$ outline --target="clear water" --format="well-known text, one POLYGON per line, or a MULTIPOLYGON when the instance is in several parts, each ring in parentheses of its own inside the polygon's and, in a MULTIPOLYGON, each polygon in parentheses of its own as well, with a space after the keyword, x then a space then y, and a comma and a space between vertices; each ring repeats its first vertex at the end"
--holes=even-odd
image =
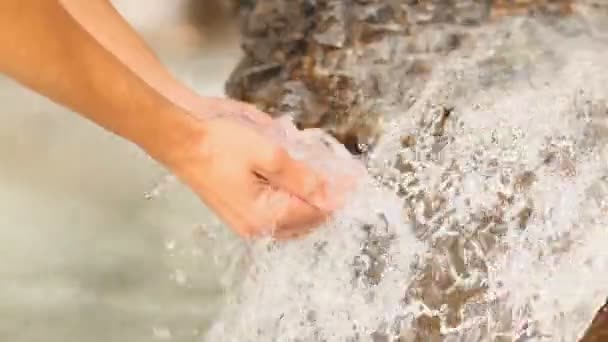
POLYGON ((284 244, 261 242, 244 246, 240 259, 244 266, 238 276, 233 276, 222 314, 214 323, 204 341, 544 341, 576 341, 606 297, 608 263, 606 219, 606 146, 608 127, 608 42, 601 33, 607 31, 587 17, 585 21, 571 20, 558 25, 527 19, 515 19, 475 32, 476 48, 451 55, 434 73, 414 106, 406 110, 395 107, 395 119, 387 124, 387 132, 368 162, 374 180, 352 198, 352 202, 334 221, 307 238, 284 244), (454 106, 454 112, 445 120, 443 106, 454 106), (401 141, 408 135, 415 146, 403 147, 401 141))

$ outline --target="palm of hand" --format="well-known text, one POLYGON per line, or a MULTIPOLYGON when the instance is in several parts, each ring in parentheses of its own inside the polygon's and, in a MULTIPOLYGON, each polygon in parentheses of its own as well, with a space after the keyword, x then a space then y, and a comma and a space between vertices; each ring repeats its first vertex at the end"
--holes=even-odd
POLYGON ((251 237, 270 234, 278 238, 286 238, 303 234, 326 219, 339 204, 332 200, 328 192, 326 178, 303 163, 293 159, 277 141, 263 131, 264 127, 253 123, 233 118, 216 118, 206 122, 205 134, 200 143, 193 144, 187 151, 183 151, 183 161, 175 172, 180 178, 186 182, 217 215, 242 236, 251 237))

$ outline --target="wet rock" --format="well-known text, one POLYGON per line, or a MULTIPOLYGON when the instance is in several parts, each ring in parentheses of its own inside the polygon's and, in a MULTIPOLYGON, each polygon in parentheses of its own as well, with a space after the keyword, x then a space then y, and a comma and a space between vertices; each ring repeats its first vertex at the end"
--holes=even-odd
MULTIPOLYGON (((417 238, 428 243, 431 257, 412 266, 416 277, 404 291, 404 305, 420 304, 424 309, 412 321, 412 329, 392 332, 402 340, 431 341, 443 339, 442 334, 461 325, 471 302, 486 295, 489 256, 504 247, 500 242, 510 224, 520 231, 526 230, 535 213, 535 204, 529 193, 538 180, 538 171, 555 172, 565 177, 576 177, 576 159, 568 141, 560 138, 549 139, 542 153, 545 162, 534 170, 522 162, 497 160, 509 150, 497 147, 493 150, 472 148, 459 164, 445 151, 460 132, 459 109, 451 103, 462 94, 500 87, 507 81, 524 79, 542 57, 558 66, 561 62, 551 56, 550 45, 535 34, 534 26, 525 21, 515 30, 508 29, 491 31, 495 36, 489 37, 480 29, 513 15, 538 15, 539 21, 575 14, 574 0, 526 0, 518 1, 428 0, 260 0, 248 2, 241 7, 244 58, 227 83, 227 92, 233 97, 254 103, 275 116, 291 115, 300 128, 321 127, 333 135, 357 155, 372 150, 384 128, 384 123, 416 106, 421 114, 411 131, 399 133, 401 150, 391 164, 396 172, 390 176, 380 174, 383 184, 395 188, 403 201, 403 210, 417 238), (446 79, 459 80, 469 76, 476 89, 466 89, 467 81, 456 82, 444 97, 440 91, 429 104, 418 102, 430 76, 449 55, 457 53, 466 58, 468 50, 485 48, 478 45, 480 41, 493 42, 471 68, 479 73, 474 75, 446 75, 446 79), (467 173, 483 174, 487 182, 479 185, 479 192, 489 192, 489 183, 494 181, 492 198, 476 203, 473 194, 459 204, 466 214, 457 215, 451 201, 464 190, 467 173), (436 179, 428 180, 428 169, 436 170, 436 179), (506 170, 518 170, 511 175, 506 170)), ((371 227, 359 258, 353 261, 354 277, 372 288, 380 283, 387 264, 386 251, 393 239, 378 232, 380 225, 371 227)), ((570 248, 557 238, 550 247, 557 251, 570 248)), ((495 308, 492 302, 479 306, 486 311, 495 308)), ((387 335, 376 332, 373 338, 382 341, 387 335)), ((509 321, 500 330, 513 331, 509 321)), ((495 340, 513 340, 506 335, 495 340)))
POLYGON ((572 5, 575 0, 521 0, 517 1, 505 0, 494 0, 491 10, 490 17, 495 19, 499 17, 511 15, 533 15, 538 13, 547 14, 566 15, 571 14, 573 10, 572 5))
POLYGON ((593 342, 608 341, 608 298, 605 304, 599 309, 587 330, 584 335, 579 342, 593 342))
POLYGON ((187 3, 186 14, 190 24, 202 31, 206 33, 221 37, 233 29, 237 19, 238 9, 240 4, 240 0, 189 0, 187 3))
POLYGON ((505 16, 536 13, 563 15, 571 13, 571 0, 478 1, 474 0, 424 1, 390 0, 251 0, 240 2, 241 27, 245 56, 228 81, 226 88, 229 95, 235 98, 254 103, 275 116, 290 115, 301 128, 320 127, 334 135, 354 153, 364 153, 374 145, 381 133, 390 108, 410 106, 437 61, 450 52, 472 44, 468 28, 505 16))

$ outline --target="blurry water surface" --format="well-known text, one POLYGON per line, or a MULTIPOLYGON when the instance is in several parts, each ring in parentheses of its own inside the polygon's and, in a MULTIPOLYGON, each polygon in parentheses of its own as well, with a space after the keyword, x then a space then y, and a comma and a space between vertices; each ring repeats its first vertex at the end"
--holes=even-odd
MULTIPOLYGON (((218 287, 217 271, 210 260, 212 245, 208 245, 199 225, 210 220, 209 213, 189 190, 179 184, 173 184, 164 197, 149 201, 143 197, 166 173, 162 168, 133 146, 72 113, 2 77, 0 81, 0 98, 2 122, 0 126, 0 328, 0 340, 18 342, 148 341, 171 338, 175 341, 195 341, 217 309, 218 287)), ((161 1, 152 6, 143 1, 124 0, 115 2, 129 20, 142 32, 177 76, 204 94, 222 96, 224 81, 238 57, 238 43, 234 37, 225 37, 225 45, 209 45, 180 19, 183 1, 161 1)))

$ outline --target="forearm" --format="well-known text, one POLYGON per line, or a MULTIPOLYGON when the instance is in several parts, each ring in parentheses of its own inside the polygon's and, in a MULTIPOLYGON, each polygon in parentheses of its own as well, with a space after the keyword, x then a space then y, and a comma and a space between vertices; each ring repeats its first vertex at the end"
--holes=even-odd
POLYGON ((180 145, 180 141, 200 132, 187 132, 199 126, 191 124, 197 117, 186 114, 197 106, 198 97, 171 76, 137 35, 106 0, 7 0, 0 3, 0 70, 12 78, 57 102, 70 108, 109 130, 141 146, 157 158, 163 158, 161 149, 180 145))

